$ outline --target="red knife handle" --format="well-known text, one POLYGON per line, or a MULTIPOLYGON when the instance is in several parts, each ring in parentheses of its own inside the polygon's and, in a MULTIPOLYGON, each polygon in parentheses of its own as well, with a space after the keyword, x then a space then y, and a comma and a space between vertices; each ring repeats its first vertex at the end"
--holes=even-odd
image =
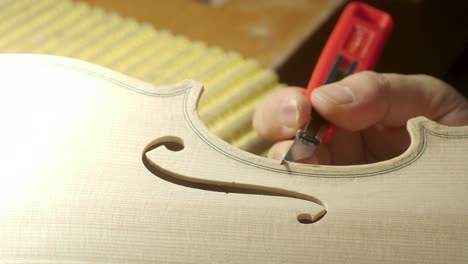
MULTIPOLYGON (((380 10, 365 4, 358 2, 352 2, 346 6, 339 19, 333 31, 329 37, 314 69, 306 91, 306 95, 309 100, 312 92, 315 88, 328 83, 337 81, 352 73, 367 70, 373 69, 380 55, 386 41, 393 29, 393 21, 390 15, 380 10)), ((335 125, 329 124, 322 142, 326 144, 331 138, 335 130, 335 125)))

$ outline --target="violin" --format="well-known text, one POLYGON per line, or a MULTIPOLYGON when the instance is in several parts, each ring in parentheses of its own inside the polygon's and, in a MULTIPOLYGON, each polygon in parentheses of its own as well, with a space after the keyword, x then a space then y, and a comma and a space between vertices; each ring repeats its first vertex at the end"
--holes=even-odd
POLYGON ((2 168, 0 179, 0 261, 6 263, 356 263, 468 263, 468 127, 446 127, 422 117, 409 120, 407 127, 411 138, 411 144, 404 154, 392 159, 367 165, 337 166, 310 165, 294 163, 283 165, 279 162, 246 152, 224 142, 209 131, 197 114, 197 104, 203 89, 202 84, 189 80, 173 85, 157 87, 90 63, 60 57, 37 55, 0 55, 0 74, 3 85, 0 105, 2 125, 0 132, 2 168))

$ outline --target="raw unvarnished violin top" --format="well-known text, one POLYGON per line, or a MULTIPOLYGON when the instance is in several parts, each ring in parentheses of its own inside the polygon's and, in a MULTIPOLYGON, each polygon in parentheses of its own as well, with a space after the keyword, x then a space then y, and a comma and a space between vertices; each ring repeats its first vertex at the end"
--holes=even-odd
POLYGON ((254 263, 468 263, 468 127, 445 127, 421 117, 410 120, 407 127, 412 139, 411 147, 403 154, 391 160, 368 165, 350 166, 318 166, 295 164, 287 165, 242 151, 213 136, 198 118, 196 104, 202 90, 201 84, 190 80, 163 87, 156 87, 92 64, 58 57, 30 55, 0 55, 1 94, 0 99, 0 119, 3 123, 0 132, 2 171, 0 178, 0 262, 9 263, 254 263))

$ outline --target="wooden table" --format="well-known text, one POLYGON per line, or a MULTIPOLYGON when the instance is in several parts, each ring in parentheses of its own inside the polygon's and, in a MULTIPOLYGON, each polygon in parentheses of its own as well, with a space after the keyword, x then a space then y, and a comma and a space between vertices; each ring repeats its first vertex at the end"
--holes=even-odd
MULTIPOLYGON (((86 2, 94 6, 100 6, 126 16, 131 16, 142 22, 150 22, 156 29, 167 29, 176 34, 180 34, 195 40, 200 40, 210 45, 218 46, 229 51, 235 51, 247 57, 257 59, 262 65, 279 71, 291 58, 296 57, 300 46, 306 42, 325 24, 330 17, 337 13, 346 1, 342 0, 242 0, 207 1, 185 0, 159 1, 146 0, 124 1, 98 0, 86 0, 86 2)), ((321 43, 314 49, 313 55, 306 57, 307 62, 311 62, 319 54, 321 47, 329 32, 325 32, 317 43, 321 43)), ((306 67, 296 68, 299 72, 304 71, 308 74, 315 63, 310 63, 306 67)))

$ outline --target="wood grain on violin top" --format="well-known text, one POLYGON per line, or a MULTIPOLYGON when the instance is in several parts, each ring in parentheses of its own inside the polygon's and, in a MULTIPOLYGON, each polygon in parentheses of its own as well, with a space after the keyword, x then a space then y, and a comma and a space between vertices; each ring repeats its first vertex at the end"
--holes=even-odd
POLYGON ((466 160, 468 149, 468 127, 444 127, 422 117, 411 120, 407 125, 413 143, 404 154, 391 160, 368 165, 336 167, 293 164, 282 166, 277 162, 239 150, 214 136, 199 119, 195 106, 203 87, 200 83, 188 80, 175 85, 156 87, 92 64, 58 57, 23 55, 0 55, 0 75, 1 79, 0 116, 2 127, 0 134, 2 169, 0 180, 0 261, 6 263, 355 263, 466 263, 468 259, 468 164, 466 160))

